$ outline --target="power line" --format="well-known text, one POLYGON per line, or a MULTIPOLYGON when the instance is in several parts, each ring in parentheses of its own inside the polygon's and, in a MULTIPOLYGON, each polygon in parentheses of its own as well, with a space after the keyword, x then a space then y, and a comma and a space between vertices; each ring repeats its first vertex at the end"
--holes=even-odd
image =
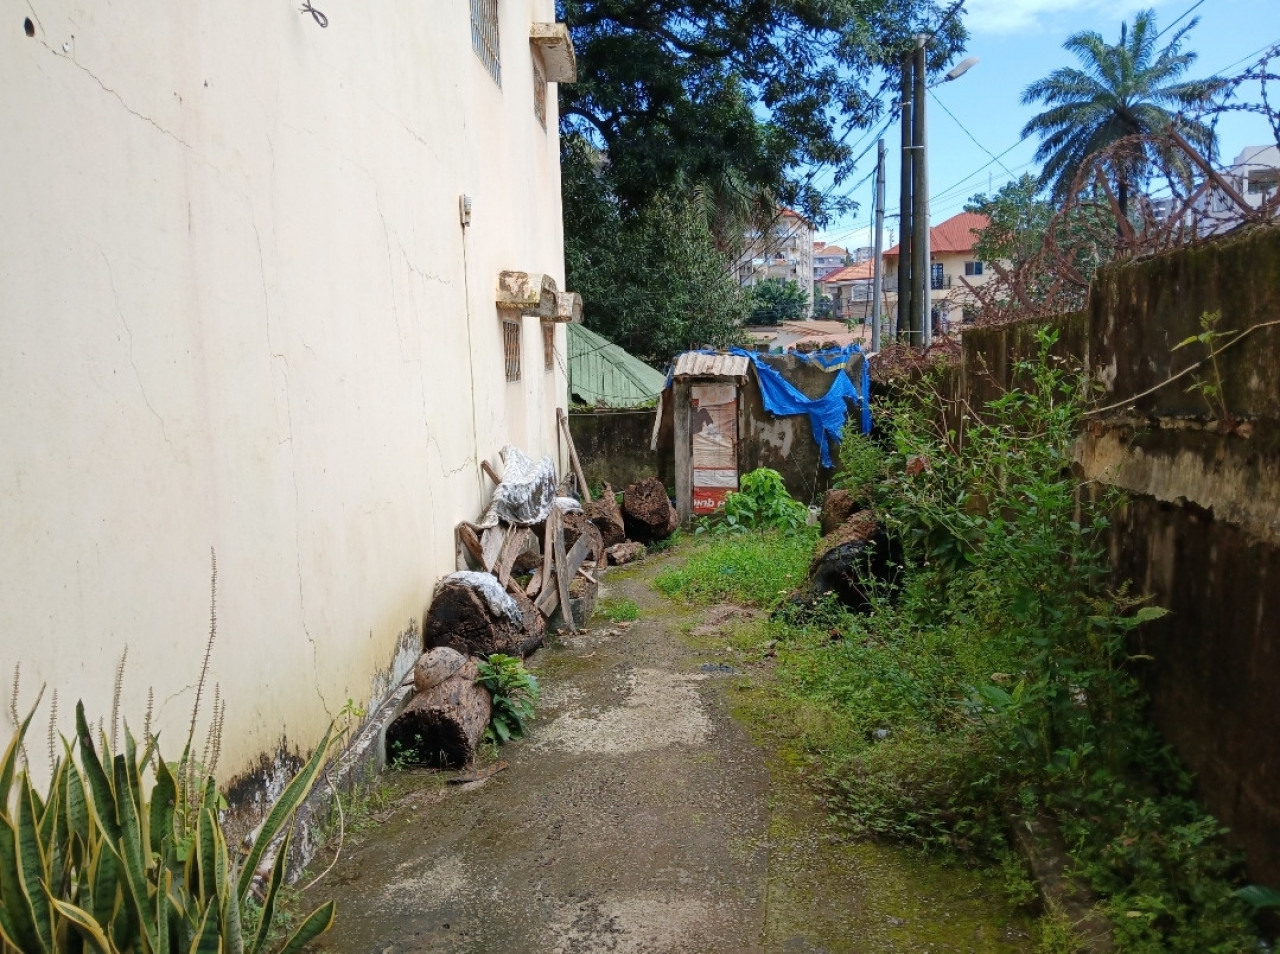
POLYGON ((1178 17, 1170 23, 1153 38, 1153 43, 1166 33, 1170 29, 1205 2, 1205 0, 1196 0, 1196 2, 1178 17))
POLYGON ((1004 169, 1006 173, 1012 174, 1000 159, 982 144, 936 94, 930 89, 930 93, 935 101, 960 128, 966 134, 970 140, 1004 169))

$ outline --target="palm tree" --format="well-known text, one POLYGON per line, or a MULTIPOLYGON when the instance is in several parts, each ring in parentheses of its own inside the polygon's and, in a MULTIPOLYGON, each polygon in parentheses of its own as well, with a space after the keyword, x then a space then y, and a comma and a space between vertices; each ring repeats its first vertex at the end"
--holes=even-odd
MULTIPOLYGON (((1022 136, 1038 135, 1042 139, 1034 159, 1045 162, 1040 184, 1051 185, 1054 198, 1060 202, 1068 198, 1079 171, 1089 157, 1121 139, 1139 134, 1159 135, 1174 121, 1177 110, 1206 103, 1222 83, 1216 78, 1176 82, 1196 60, 1197 53, 1180 51, 1183 38, 1199 21, 1196 17, 1175 33, 1164 48, 1158 51, 1154 11, 1138 12, 1131 30, 1123 23, 1118 45, 1108 45, 1096 31, 1082 31, 1070 37, 1063 46, 1077 57, 1083 69, 1061 68, 1027 87, 1022 96, 1023 105, 1041 103, 1050 107, 1025 124, 1022 136)), ((1116 162, 1118 202, 1122 216, 1127 214, 1129 182, 1158 159, 1176 169, 1186 169, 1186 158, 1169 146, 1145 142, 1134 159, 1116 162)), ((1212 159, 1216 151, 1215 133, 1208 125, 1182 116, 1177 125, 1185 138, 1212 159)))

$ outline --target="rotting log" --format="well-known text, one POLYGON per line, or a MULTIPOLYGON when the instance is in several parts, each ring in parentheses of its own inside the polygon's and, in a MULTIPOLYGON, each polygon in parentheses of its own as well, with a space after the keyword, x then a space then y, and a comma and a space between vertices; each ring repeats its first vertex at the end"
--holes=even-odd
POLYGON ((836 530, 822 538, 817 544, 807 580, 789 596, 787 602, 794 606, 813 606, 828 594, 833 594, 845 607, 863 613, 872 608, 877 588, 883 588, 881 592, 891 592, 899 580, 901 558, 896 545, 870 511, 864 510, 853 514, 836 530))
MULTIPOLYGON (((424 658, 451 652, 462 662, 438 682, 417 693, 386 730, 386 755, 389 762, 398 761, 452 767, 466 765, 472 761, 491 715, 491 696, 485 688, 476 684, 478 673, 476 661, 444 648, 438 648, 424 654, 424 658)), ((435 670, 433 677, 449 670, 454 661, 444 657, 424 666, 422 659, 415 669, 415 685, 420 670, 435 670)))
POLYGON ((666 488, 657 477, 649 477, 631 484, 624 492, 623 514, 627 537, 642 543, 648 543, 669 537, 679 525, 679 516, 668 498, 666 488))
POLYGON ((610 547, 625 541, 625 523, 611 486, 606 483, 599 499, 583 504, 585 515, 600 532, 604 548, 610 547))
POLYGON ((545 633, 545 621, 527 597, 518 593, 508 593, 517 608, 514 617, 505 613, 494 613, 483 593, 461 581, 446 579, 438 586, 427 615, 424 631, 424 646, 429 649, 439 646, 450 647, 465 655, 489 656, 492 652, 524 657, 542 644, 545 633))
POLYGON ((561 519, 563 525, 565 545, 567 549, 573 549, 581 539, 586 539, 588 558, 598 561, 604 552, 605 546, 600 529, 583 512, 571 511, 562 514, 561 519))

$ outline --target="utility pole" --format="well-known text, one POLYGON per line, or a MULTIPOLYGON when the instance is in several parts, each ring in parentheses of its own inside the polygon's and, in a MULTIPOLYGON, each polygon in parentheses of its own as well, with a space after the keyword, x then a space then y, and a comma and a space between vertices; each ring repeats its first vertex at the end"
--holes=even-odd
POLYGON ((912 195, 913 172, 912 129, 911 115, 912 109, 914 55, 908 54, 902 59, 899 98, 901 114, 901 165, 899 210, 900 214, 897 303, 897 330, 899 337, 911 343, 914 288, 912 273, 913 200, 912 195))
POLYGON ((881 348, 881 341, 883 268, 882 259, 884 208, 885 204, 885 143, 882 137, 877 143, 877 165, 875 181, 875 221, 873 246, 872 325, 872 352, 878 352, 881 348))
POLYGON ((912 123, 913 213, 912 271, 913 295, 916 314, 912 324, 913 337, 912 344, 927 348, 931 344, 932 332, 931 309, 931 274, 926 141, 926 59, 928 36, 921 33, 917 38, 917 45, 914 54, 914 78, 912 123))

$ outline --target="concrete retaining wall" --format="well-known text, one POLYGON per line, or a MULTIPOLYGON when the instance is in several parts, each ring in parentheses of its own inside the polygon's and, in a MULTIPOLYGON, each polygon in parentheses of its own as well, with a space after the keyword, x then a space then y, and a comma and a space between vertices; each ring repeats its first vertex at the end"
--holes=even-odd
MULTIPOLYGON (((1257 328, 1200 370, 1163 383, 1207 354, 1204 345, 1174 346, 1202 331, 1202 315, 1221 313, 1215 330, 1229 334, 1280 320, 1280 229, 1275 228, 1099 272, 1088 312, 1061 320, 1061 352, 1083 359, 1100 389, 1099 407, 1082 436, 1077 456, 1085 476, 1126 491, 1112 530, 1111 555, 1117 575, 1173 613, 1144 630, 1140 650, 1155 657, 1148 671, 1155 720, 1170 743, 1198 776, 1201 796, 1248 852, 1251 876, 1259 882, 1280 885, 1280 696, 1275 687, 1280 655, 1280 454, 1280 327, 1257 328), (1222 403, 1188 387, 1198 380, 1221 389, 1222 403)), ((1010 369, 1017 358, 1035 349, 1031 325, 968 331, 959 381, 972 404, 989 398, 1013 381, 1010 369)))

